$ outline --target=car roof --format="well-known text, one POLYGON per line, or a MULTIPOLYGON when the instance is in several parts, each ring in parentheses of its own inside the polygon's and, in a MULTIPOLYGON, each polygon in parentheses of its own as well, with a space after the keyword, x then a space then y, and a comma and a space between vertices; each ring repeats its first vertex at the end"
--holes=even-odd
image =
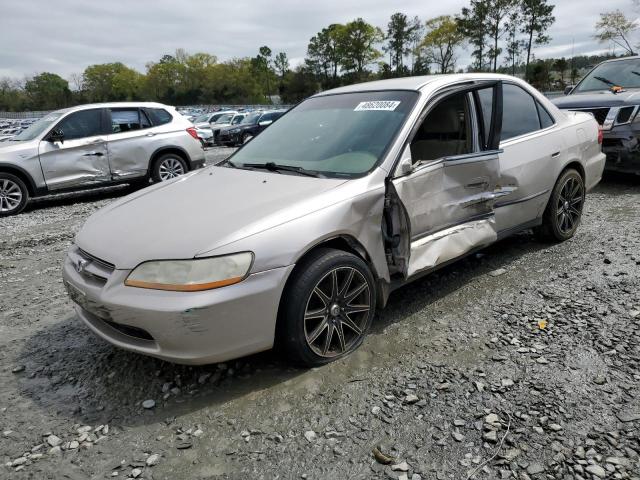
POLYGON ((95 108, 137 108, 141 107, 156 108, 172 108, 167 105, 155 102, 105 102, 103 103, 99 103, 85 104, 58 110, 55 112, 64 113, 95 108))
POLYGON ((420 91, 431 85, 436 85, 449 84, 467 81, 507 79, 511 80, 520 81, 520 79, 507 75, 487 73, 464 73, 460 74, 442 74, 422 76, 407 77, 372 81, 337 88, 319 93, 316 96, 356 92, 394 90, 405 90, 420 91))
POLYGON ((640 56, 634 55, 636 56, 631 56, 616 58, 605 60, 599 63, 608 63, 620 61, 631 60, 640 59, 640 56))

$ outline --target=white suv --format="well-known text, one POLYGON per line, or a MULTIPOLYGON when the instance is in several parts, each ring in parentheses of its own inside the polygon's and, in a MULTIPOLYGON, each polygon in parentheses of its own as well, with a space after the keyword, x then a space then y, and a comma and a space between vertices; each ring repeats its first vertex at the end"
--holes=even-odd
POLYGON ((147 183, 150 176, 155 181, 165 181, 204 165, 205 159, 203 148, 193 125, 172 107, 157 103, 111 103, 82 105, 50 113, 10 140, 0 144, 0 216, 16 214, 23 210, 29 198, 55 193, 120 183, 147 183))

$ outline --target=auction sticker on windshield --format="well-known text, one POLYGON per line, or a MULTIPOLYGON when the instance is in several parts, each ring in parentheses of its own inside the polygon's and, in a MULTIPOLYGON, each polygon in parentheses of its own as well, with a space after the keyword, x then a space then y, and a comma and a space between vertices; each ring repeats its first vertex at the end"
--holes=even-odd
POLYGON ((355 107, 354 111, 393 111, 400 105, 401 101, 368 101, 366 102, 361 102, 355 107))

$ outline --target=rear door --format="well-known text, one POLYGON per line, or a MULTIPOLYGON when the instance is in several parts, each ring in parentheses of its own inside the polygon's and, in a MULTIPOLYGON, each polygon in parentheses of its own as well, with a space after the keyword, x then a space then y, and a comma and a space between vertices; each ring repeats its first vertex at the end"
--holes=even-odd
POLYGON ((156 133, 147 114, 143 109, 135 107, 115 108, 108 109, 110 129, 111 131, 107 138, 108 143, 109 161, 113 179, 118 180, 143 176, 147 174, 149 161, 157 146, 156 133))
POLYGON ((39 156, 42 169, 47 186, 52 191, 106 182, 110 181, 111 177, 107 153, 106 134, 106 125, 104 119, 104 109, 88 109, 70 113, 58 122, 52 130, 62 130, 64 137, 62 141, 50 141, 46 135, 39 145, 39 156))
POLYGON ((391 243, 392 261, 396 268, 391 268, 392 273, 398 273, 407 278, 440 265, 497 240, 493 205, 505 192, 497 186, 500 173, 498 143, 500 134, 502 106, 502 83, 495 81, 448 89, 437 95, 417 122, 388 190, 386 224, 392 223, 393 229, 388 236, 391 243), (477 106, 477 91, 490 90, 494 101, 492 114, 485 120, 477 106))

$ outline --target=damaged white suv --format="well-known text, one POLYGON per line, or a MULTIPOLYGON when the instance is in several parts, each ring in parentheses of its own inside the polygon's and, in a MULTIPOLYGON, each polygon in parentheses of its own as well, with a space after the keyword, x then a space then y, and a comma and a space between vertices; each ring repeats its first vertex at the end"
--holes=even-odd
POLYGON ((574 235, 581 218, 586 192, 600 181, 604 163, 599 142, 599 126, 590 114, 560 111, 531 86, 513 77, 487 74, 462 74, 388 80, 344 87, 316 95, 295 107, 223 163, 141 191, 114 203, 93 215, 79 232, 63 266, 64 281, 81 319, 98 335, 119 347, 180 363, 200 364, 221 361, 271 348, 277 340, 288 350, 289 359, 307 365, 320 365, 346 355, 360 345, 371 324, 377 307, 384 306, 391 290, 515 232, 533 227, 544 240, 563 241, 574 235), (213 208, 184 209, 185 203, 213 208))
POLYGON ((193 125, 171 107, 156 103, 105 103, 83 105, 49 113, 16 136, 0 144, 0 216, 14 215, 22 211, 31 197, 121 183, 147 184, 150 176, 155 182, 167 180, 204 165, 205 159, 203 148, 193 125))

